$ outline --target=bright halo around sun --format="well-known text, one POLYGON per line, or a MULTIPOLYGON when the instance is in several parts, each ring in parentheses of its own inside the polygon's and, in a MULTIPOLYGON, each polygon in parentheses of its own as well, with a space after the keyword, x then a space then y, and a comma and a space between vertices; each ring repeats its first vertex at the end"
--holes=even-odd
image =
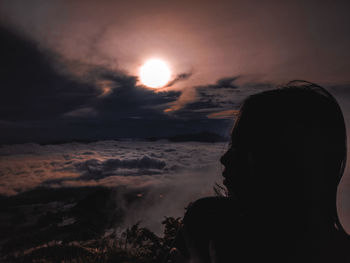
POLYGON ((157 59, 150 59, 143 64, 140 69, 140 79, 142 83, 143 84, 148 87, 153 88, 160 88, 162 87, 169 82, 171 75, 171 74, 170 70, 168 66, 163 60, 157 59))

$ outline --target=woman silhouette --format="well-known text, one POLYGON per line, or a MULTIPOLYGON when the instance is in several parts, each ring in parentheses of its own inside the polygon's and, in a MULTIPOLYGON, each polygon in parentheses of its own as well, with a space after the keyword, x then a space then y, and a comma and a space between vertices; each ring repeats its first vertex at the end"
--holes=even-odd
POLYGON ((346 160, 346 132, 344 120, 340 107, 332 95, 323 88, 313 83, 302 81, 292 81, 285 86, 274 90, 265 91, 248 97, 241 107, 232 132, 230 146, 227 152, 222 156, 221 161, 225 168, 223 172, 224 181, 229 197, 209 197, 198 200, 191 205, 185 215, 183 228, 177 238, 172 254, 174 262, 337 262, 350 262, 350 239, 342 227, 337 216, 336 201, 337 186, 343 174, 346 160))

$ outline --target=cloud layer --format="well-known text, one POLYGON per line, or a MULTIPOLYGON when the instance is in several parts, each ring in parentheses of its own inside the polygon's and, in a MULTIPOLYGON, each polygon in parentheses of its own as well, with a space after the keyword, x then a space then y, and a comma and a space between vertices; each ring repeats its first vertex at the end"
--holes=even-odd
MULTIPOLYGON (((127 216, 125 222, 129 224, 143 219, 145 225, 159 230, 160 222, 164 216, 181 216, 186 205, 197 198, 212 194, 215 182, 221 182, 221 166, 218 161, 226 146, 224 143, 172 143, 165 141, 150 142, 140 141, 102 141, 94 143, 85 144, 79 143, 72 143, 57 145, 24 144, 0 147, 0 195, 12 195, 41 186, 58 188, 59 187, 75 187, 92 186, 121 187, 126 191, 131 190, 137 193, 140 200, 135 208, 127 216)), ((122 204, 126 200, 117 200, 122 204)))

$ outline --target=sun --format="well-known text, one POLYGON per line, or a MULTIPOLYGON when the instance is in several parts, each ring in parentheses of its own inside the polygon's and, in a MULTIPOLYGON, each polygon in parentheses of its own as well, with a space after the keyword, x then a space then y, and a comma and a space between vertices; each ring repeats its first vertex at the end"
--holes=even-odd
POLYGON ((148 87, 153 88, 160 88, 162 87, 169 82, 171 75, 171 73, 167 63, 160 59, 150 59, 143 64, 140 69, 140 79, 142 83, 143 84, 148 87))

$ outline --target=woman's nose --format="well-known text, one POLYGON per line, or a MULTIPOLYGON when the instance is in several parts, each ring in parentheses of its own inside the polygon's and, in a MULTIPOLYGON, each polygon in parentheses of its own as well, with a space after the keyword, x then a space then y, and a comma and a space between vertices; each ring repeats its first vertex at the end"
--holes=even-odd
POLYGON ((227 157, 225 157, 227 153, 227 152, 221 156, 220 160, 221 164, 225 165, 225 158, 227 157))
POLYGON ((220 162, 224 165, 226 165, 228 161, 229 158, 228 158, 230 154, 231 150, 232 149, 230 149, 225 152, 227 153, 224 153, 220 159, 220 162))

